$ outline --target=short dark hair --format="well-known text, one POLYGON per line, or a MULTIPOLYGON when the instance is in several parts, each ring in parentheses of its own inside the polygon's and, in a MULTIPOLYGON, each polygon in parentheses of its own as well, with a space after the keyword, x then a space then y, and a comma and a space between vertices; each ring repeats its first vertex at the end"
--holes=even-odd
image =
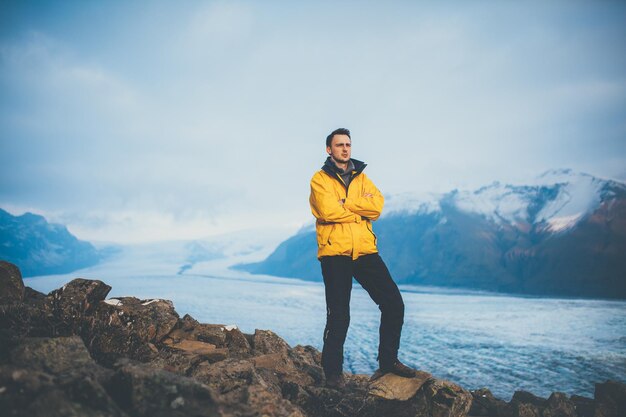
POLYGON ((336 135, 347 135, 351 140, 350 132, 348 129, 344 128, 340 128, 336 129, 327 136, 326 141, 326 146, 329 147, 331 146, 333 136, 336 135))

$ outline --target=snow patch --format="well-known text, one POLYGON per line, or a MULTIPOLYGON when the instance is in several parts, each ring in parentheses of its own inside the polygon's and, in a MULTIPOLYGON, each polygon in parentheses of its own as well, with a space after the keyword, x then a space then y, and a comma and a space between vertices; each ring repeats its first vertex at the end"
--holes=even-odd
POLYGON ((117 306, 121 306, 122 305, 122 301, 117 299, 108 299, 103 301, 109 305, 117 306))
POLYGON ((383 215, 398 214, 406 214, 410 215, 417 214, 426 214, 438 212, 441 210, 440 201, 442 197, 440 194, 427 193, 423 194, 413 193, 401 193, 388 196, 385 196, 385 204, 383 212, 383 215))
POLYGON ((556 217, 548 220, 548 225, 546 229, 553 232, 561 232, 569 229, 576 225, 578 221, 582 216, 582 214, 575 215, 562 217, 556 217))
POLYGON ((496 182, 489 186, 481 188, 475 191, 460 191, 455 194, 453 200, 457 209, 467 212, 481 215, 494 222, 514 224, 528 221, 528 207, 532 199, 533 195, 528 193, 525 188, 505 185, 496 182))
POLYGON ((144 306, 146 306, 159 301, 163 301, 160 299, 152 299, 148 301, 147 301, 141 304, 144 306))
POLYGON ((230 331, 231 331, 238 328, 237 325, 227 325, 223 327, 223 330, 230 331))
POLYGON ((605 182, 597 179, 591 176, 581 174, 577 176, 571 176, 568 182, 560 184, 559 191, 556 198, 546 203, 542 210, 537 214, 536 221, 544 221, 550 224, 553 220, 559 224, 563 222, 557 219, 568 219, 576 217, 576 222, 588 214, 598 207, 601 201, 601 193, 605 182))

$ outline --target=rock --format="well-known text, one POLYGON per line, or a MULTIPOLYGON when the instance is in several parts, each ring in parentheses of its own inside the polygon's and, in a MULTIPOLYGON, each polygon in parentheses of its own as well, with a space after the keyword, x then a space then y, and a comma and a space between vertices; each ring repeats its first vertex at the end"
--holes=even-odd
POLYGON ((424 385, 415 397, 420 405, 417 409, 425 415, 436 417, 457 417, 466 416, 471 406, 472 400, 472 395, 467 391, 457 385, 447 381, 432 379, 431 377, 424 385))
POLYGON ((576 410, 578 417, 593 417, 594 413, 595 405, 594 399, 576 395, 572 395, 570 398, 576 410))
POLYGON ((93 378, 108 371, 96 364, 90 356, 81 338, 77 336, 69 337, 41 338, 25 338, 11 353, 10 358, 13 365, 21 367, 44 371, 53 375, 71 375, 75 374, 88 375, 93 378))
POLYGON ((546 402, 546 407, 542 411, 543 417, 577 417, 576 409, 573 402, 569 400, 566 394, 559 392, 553 392, 546 402))
POLYGON ((539 408, 535 405, 530 403, 516 402, 510 402, 508 406, 505 410, 504 416, 509 417, 541 417, 541 413, 539 408))
POLYGON ((543 398, 536 396, 530 392, 524 391, 516 391, 513 396, 511 401, 522 403, 527 403, 532 404, 540 408, 545 407, 547 400, 543 398))
POLYGON ((504 410, 504 415, 514 417, 541 417, 541 410, 545 408, 548 400, 536 396, 530 392, 524 391, 516 391, 511 400, 504 410))
MULTIPOLYGON (((308 416, 318 416, 322 417, 331 416, 357 416, 362 417, 387 416, 402 417, 397 414, 383 412, 377 407, 375 403, 368 402, 366 377, 364 381, 355 380, 357 381, 348 380, 346 386, 343 390, 329 389, 322 386, 312 386, 304 387, 291 384, 284 386, 285 398, 299 405, 308 416)), ((390 404, 395 402, 384 402, 390 404)))
POLYGON ((390 373, 383 376, 370 382, 368 394, 376 396, 389 400, 396 400, 405 401, 413 397, 417 392, 431 376, 429 373, 418 371, 416 377, 410 378, 404 378, 390 373))
POLYGON ((165 347, 157 351, 156 355, 146 364, 156 369, 162 369, 185 376, 189 375, 193 369, 201 363, 207 361, 207 359, 200 355, 189 355, 182 351, 165 347))
MULTIPOLYGON (((625 415, 626 385, 611 381, 596 385, 596 400, 574 396, 570 399, 563 393, 553 393, 547 400, 523 391, 517 391, 509 404, 495 398, 488 389, 482 389, 470 393, 447 381, 438 380, 423 371, 414 378, 404 378, 390 374, 371 381, 369 376, 345 374, 346 387, 335 389, 325 388, 320 352, 312 346, 291 346, 270 330, 258 330, 252 335, 242 333, 236 326, 200 323, 187 314, 180 319, 171 302, 166 300, 140 300, 132 296, 104 300, 111 287, 100 281, 77 279, 46 296, 27 287, 18 288, 22 278, 11 285, 0 305, 0 411, 11 416, 46 416, 51 414, 73 416, 281 416, 438 417, 489 416, 500 417, 615 417, 625 415)), ((0 277, 5 283, 20 275, 18 270, 9 268, 11 272, 0 277)))
POLYGON ((254 334, 253 345, 254 355, 273 353, 281 353, 288 354, 290 347, 285 341, 270 330, 262 330, 256 329, 254 334))
POLYGON ((227 346, 227 338, 223 325, 204 324, 200 323, 187 314, 179 321, 177 328, 171 332, 168 336, 174 339, 179 339, 196 340, 209 343, 221 348, 227 346))
POLYGON ((214 364, 202 363, 190 373, 196 379, 205 383, 219 393, 224 403, 230 404, 236 415, 298 416, 303 415, 302 411, 294 404, 283 398, 279 376, 281 369, 285 364, 279 361, 286 356, 279 354, 270 354, 258 358, 259 368, 255 363, 256 358, 248 359, 228 359, 214 364))
POLYGON ((110 385, 110 393, 124 411, 133 416, 147 417, 210 416, 223 416, 228 415, 222 412, 215 394, 209 387, 193 379, 178 375, 162 370, 151 368, 143 364, 135 363, 126 360, 122 360, 116 364, 116 370, 110 385))
POLYGON ((0 409, 12 416, 49 416, 53 415, 74 416, 125 416, 104 387, 114 372, 97 365, 91 358, 79 336, 50 338, 26 338, 14 348, 10 355, 9 364, 0 366, 0 409))
POLYGON ((321 363, 321 354, 318 350, 311 346, 306 346, 298 345, 289 351, 289 355, 293 362, 295 368, 308 375, 311 380, 313 385, 321 385, 324 380, 324 375, 321 363))
POLYGON ((469 414, 472 416, 495 416, 504 415, 504 410, 507 405, 507 403, 494 397, 490 390, 486 388, 482 388, 471 392, 473 399, 469 414))
POLYGON ((38 300, 26 300, 23 302, 15 302, 4 304, 0 304, 0 329, 4 329, 5 331, 22 337, 27 336, 52 336, 55 332, 56 325, 57 321, 54 317, 51 301, 45 298, 38 300))
POLYGON ((228 357, 228 349, 224 348, 216 348, 216 346, 212 344, 198 341, 184 339, 177 342, 172 339, 166 338, 163 343, 169 347, 178 350, 187 355, 193 355, 202 357, 212 362, 222 361, 228 357))
POLYGON ((6 345, 10 340, 27 336, 51 336, 54 330, 56 321, 54 317, 52 302, 43 294, 28 287, 24 287, 19 269, 8 262, 0 261, 0 331, 4 336, 0 341, 0 356, 5 357, 8 353, 8 345, 6 345))
POLYGON ((0 305, 9 302, 21 302, 24 296, 25 288, 20 271, 16 265, 5 261, 0 261, 0 305))
POLYGON ((177 342, 184 340, 189 340, 209 343, 213 345, 217 348, 223 348, 229 357, 245 358, 250 356, 252 351, 251 347, 247 339, 236 326, 226 326, 218 324, 207 324, 199 323, 189 315, 187 313, 179 322, 174 330, 168 334, 168 338, 172 339, 177 342))
MULTIPOLYGON (((229 359, 213 364, 206 362, 202 363, 191 372, 191 376, 213 388, 217 393, 226 393, 235 391, 242 388, 251 383, 259 383, 261 377, 256 371, 254 364, 251 360, 229 359)), ((264 386, 267 383, 263 382, 264 386)))
POLYGON ((111 287, 98 280, 91 280, 78 278, 71 281, 59 289, 52 291, 49 295, 52 301, 54 316, 58 321, 56 333, 60 335, 80 334, 85 326, 85 316, 91 314, 95 309, 100 301, 104 300, 111 289, 111 287))
POLYGON ((140 300, 134 297, 123 297, 100 302, 90 320, 90 327, 83 332, 83 336, 92 354, 97 361, 111 367, 115 361, 121 357, 126 357, 145 362, 155 357, 154 345, 158 343, 174 329, 179 319, 171 301, 167 300, 140 300))
POLYGON ((250 344, 244 334, 237 328, 231 328, 224 326, 223 331, 226 336, 226 344, 229 350, 231 357, 243 358, 248 357, 252 354, 252 349, 250 344))
POLYGON ((25 287, 24 298, 24 302, 30 302, 41 301, 45 299, 46 298, 46 294, 44 294, 27 286, 25 287))
POLYGON ((615 381, 607 381, 604 383, 597 383, 595 386, 595 401, 596 405, 595 410, 594 417, 622 417, 626 416, 626 384, 615 381))

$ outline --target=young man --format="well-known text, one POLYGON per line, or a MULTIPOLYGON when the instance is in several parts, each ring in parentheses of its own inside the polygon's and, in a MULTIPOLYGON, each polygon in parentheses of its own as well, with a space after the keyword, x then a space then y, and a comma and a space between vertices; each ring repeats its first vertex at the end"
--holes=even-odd
POLYGON ((379 365, 378 375, 389 372, 406 377, 415 377, 415 370, 402 364, 397 357, 404 315, 404 306, 402 297, 376 247, 376 239, 371 222, 378 219, 383 209, 384 197, 363 171, 367 164, 351 158, 351 137, 348 129, 340 128, 332 132, 326 139, 326 151, 329 155, 322 169, 313 175, 311 182, 310 207, 316 220, 318 252, 325 288, 327 318, 323 341, 322 361, 327 386, 338 388, 343 387, 343 346, 349 325, 350 315, 349 303, 353 277, 357 280, 379 307, 381 314, 378 357, 379 365))

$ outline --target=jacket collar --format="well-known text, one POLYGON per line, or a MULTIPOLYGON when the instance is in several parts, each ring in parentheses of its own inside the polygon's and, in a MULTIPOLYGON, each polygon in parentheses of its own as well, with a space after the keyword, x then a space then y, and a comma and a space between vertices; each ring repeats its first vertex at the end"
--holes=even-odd
MULTIPOLYGON (((326 160, 324 164, 321 169, 327 173, 332 177, 337 178, 337 174, 341 174, 343 173, 335 164, 331 159, 330 155, 326 160)), ((351 160, 354 165, 354 176, 358 175, 366 168, 367 164, 361 161, 351 158, 351 160)))

